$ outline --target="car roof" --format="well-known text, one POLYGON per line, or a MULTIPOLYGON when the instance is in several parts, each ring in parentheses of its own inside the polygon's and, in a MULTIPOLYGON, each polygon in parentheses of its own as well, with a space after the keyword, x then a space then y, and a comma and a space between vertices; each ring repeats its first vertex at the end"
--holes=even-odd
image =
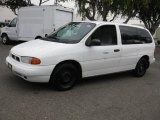
POLYGON ((133 27, 144 29, 146 29, 146 28, 141 26, 135 25, 126 24, 120 23, 109 22, 101 21, 75 21, 77 22, 81 22, 94 23, 97 25, 104 25, 102 24, 107 25, 120 25, 124 26, 133 27))

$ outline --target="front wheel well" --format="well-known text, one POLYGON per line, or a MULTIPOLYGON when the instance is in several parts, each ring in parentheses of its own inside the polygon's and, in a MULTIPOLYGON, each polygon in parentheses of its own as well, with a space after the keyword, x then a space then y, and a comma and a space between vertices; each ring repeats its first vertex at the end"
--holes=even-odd
POLYGON ((66 60, 64 61, 63 61, 57 64, 54 69, 52 73, 54 73, 55 69, 59 66, 63 64, 65 64, 69 63, 75 66, 78 70, 80 74, 80 77, 82 77, 82 69, 80 63, 74 60, 66 60))
POLYGON ((147 55, 145 55, 140 58, 141 59, 143 58, 147 60, 147 67, 148 69, 150 64, 149 60, 149 56, 147 55))
POLYGON ((43 37, 40 36, 36 36, 35 39, 39 39, 43 37))
POLYGON ((8 33, 2 33, 1 37, 3 37, 5 35, 9 36, 6 34, 8 33))

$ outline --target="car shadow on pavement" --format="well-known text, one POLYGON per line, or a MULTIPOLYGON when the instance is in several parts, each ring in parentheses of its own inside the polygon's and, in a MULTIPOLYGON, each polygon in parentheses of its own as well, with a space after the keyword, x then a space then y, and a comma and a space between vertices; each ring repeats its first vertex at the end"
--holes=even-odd
POLYGON ((9 41, 11 42, 7 45, 17 46, 16 45, 26 42, 24 41, 9 41))
MULTIPOLYGON (((73 89, 77 88, 80 89, 84 89, 82 88, 87 86, 89 87, 93 85, 102 84, 107 84, 114 81, 121 80, 127 80, 127 78, 132 77, 133 77, 133 75, 131 71, 127 71, 127 72, 116 73, 112 74, 104 75, 92 77, 82 79, 79 81, 77 83, 73 89)), ((43 91, 56 91, 48 84, 50 83, 35 83, 26 81, 19 77, 14 75, 11 75, 12 80, 10 80, 10 85, 11 85, 23 91, 40 91, 38 92, 43 91)), ((35 93, 36 95, 36 92, 35 93)))
POLYGON ((15 84, 13 85, 22 90, 28 90, 26 91, 30 90, 28 91, 39 90, 51 90, 51 88, 48 83, 37 83, 26 81, 23 79, 17 76, 13 75, 12 76, 12 80, 10 80, 11 84, 15 84))
POLYGON ((108 84, 107 83, 119 80, 127 80, 127 78, 134 77, 133 72, 131 71, 124 71, 126 72, 121 72, 109 74, 97 76, 85 78, 79 81, 77 85, 78 86, 90 85, 95 84, 99 84, 103 83, 106 84, 104 83, 108 84))

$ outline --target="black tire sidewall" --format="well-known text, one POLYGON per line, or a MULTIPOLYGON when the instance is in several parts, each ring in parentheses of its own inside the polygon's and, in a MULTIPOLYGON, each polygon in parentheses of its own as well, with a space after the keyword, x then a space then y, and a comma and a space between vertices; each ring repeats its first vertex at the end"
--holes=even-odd
POLYGON ((75 84, 77 80, 79 80, 80 77, 79 76, 78 70, 74 65, 69 63, 65 63, 65 64, 60 65, 54 70, 52 75, 51 76, 50 82, 51 86, 55 88, 56 90, 63 91, 68 90, 74 87, 75 84), (72 82, 71 82, 67 85, 66 86, 62 85, 60 80, 59 80, 58 76, 61 70, 63 70, 64 69, 69 69, 74 73, 72 74, 74 78, 72 82))
POLYGON ((141 77, 144 76, 147 70, 147 60, 145 58, 141 58, 138 62, 134 71, 134 72, 137 77, 141 77), (141 64, 144 64, 145 67, 143 72, 141 74, 138 70, 141 64))
POLYGON ((3 35, 2 37, 2 43, 5 45, 9 43, 9 39, 7 35, 3 35), (5 43, 3 39, 6 38, 6 42, 5 43))

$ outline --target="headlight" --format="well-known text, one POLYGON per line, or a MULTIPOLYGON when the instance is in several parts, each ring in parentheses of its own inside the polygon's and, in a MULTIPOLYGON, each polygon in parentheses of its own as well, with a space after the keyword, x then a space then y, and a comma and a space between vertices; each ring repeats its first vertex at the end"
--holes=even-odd
POLYGON ((29 57, 23 56, 22 58, 21 56, 21 61, 24 63, 32 64, 36 65, 41 63, 41 60, 39 58, 33 57, 29 57))

